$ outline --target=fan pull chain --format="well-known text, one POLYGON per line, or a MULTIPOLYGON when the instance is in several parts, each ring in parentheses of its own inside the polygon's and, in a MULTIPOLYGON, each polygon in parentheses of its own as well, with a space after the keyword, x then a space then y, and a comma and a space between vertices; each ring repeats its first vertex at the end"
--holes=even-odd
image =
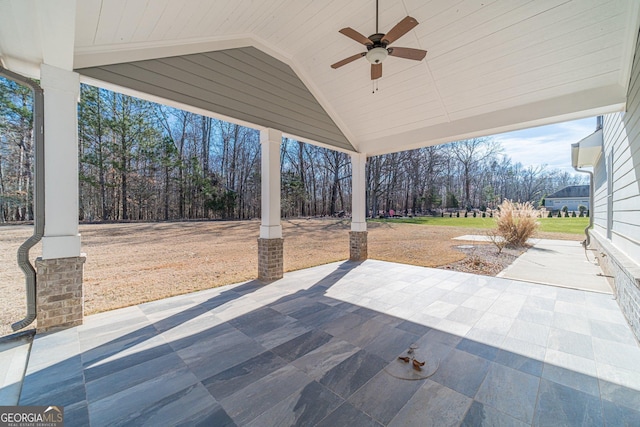
POLYGON ((372 80, 372 94, 376 94, 374 93, 378 92, 378 79, 374 80, 372 80))

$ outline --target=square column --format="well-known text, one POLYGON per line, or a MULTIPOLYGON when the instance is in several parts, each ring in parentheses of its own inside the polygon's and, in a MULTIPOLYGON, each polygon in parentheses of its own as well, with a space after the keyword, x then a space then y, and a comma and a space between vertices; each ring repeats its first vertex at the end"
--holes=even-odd
POLYGON ((84 304, 83 293, 83 266, 85 258, 81 251, 78 223, 78 199, 79 195, 78 166, 77 104, 79 99, 80 86, 79 75, 71 71, 45 64, 41 64, 41 85, 44 91, 44 162, 45 220, 44 235, 42 239, 42 257, 36 260, 36 306, 37 330, 41 332, 71 327, 82 324, 84 304))
POLYGON ((367 242, 366 205, 366 162, 367 156, 363 153, 351 153, 352 171, 352 218, 350 236, 350 261, 362 261, 368 259, 367 242))
POLYGON ((41 85, 44 91, 45 177, 45 228, 42 243, 42 259, 54 259, 80 256, 80 235, 78 231, 78 199, 79 195, 78 166, 77 106, 80 88, 79 75, 76 73, 42 63, 41 70, 41 85))
POLYGON ((280 158, 280 146, 282 142, 282 132, 272 129, 265 129, 260 132, 261 152, 261 218, 260 237, 258 241, 258 280, 271 281, 283 278, 283 245, 281 219, 280 214, 281 207, 280 193, 281 189, 280 158))

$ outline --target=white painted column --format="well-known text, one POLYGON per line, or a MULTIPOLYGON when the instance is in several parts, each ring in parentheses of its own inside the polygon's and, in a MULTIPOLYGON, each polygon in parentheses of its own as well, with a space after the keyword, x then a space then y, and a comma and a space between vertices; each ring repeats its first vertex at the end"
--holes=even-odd
POLYGON ((366 163, 367 155, 364 153, 351 153, 352 171, 352 214, 351 231, 360 232, 367 231, 366 218, 366 163))
POLYGON ((262 196, 261 205, 261 217, 260 238, 265 239, 278 239, 282 238, 282 231, 280 211, 281 211, 281 187, 280 164, 280 146, 282 142, 282 132, 270 128, 260 131, 261 152, 262 156, 261 161, 261 192, 262 196))
POLYGON ((79 99, 80 81, 77 73, 48 65, 41 64, 41 85, 44 91, 45 176, 45 230, 42 242, 42 259, 49 259, 76 257, 80 256, 80 235, 78 231, 78 199, 79 195, 78 168, 77 104, 79 99))

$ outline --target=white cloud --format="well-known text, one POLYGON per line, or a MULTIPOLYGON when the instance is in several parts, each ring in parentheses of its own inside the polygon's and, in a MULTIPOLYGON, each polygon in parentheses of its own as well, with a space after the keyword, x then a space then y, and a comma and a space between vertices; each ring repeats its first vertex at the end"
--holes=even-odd
POLYGON ((494 139, 500 141, 504 149, 504 153, 511 158, 513 162, 519 162, 526 166, 537 166, 546 164, 550 168, 557 168, 565 171, 572 172, 570 148, 571 144, 579 141, 594 132, 596 127, 595 117, 568 122, 494 135, 494 139))

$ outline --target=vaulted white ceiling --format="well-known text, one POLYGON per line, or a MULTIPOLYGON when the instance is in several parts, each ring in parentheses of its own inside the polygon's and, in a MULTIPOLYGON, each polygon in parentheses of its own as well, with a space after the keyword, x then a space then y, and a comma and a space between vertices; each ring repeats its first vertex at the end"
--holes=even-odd
POLYGON ((375 0, 63 0, 1 0, 0 5, 0 54, 6 66, 19 70, 43 60, 74 69, 250 46, 254 47, 289 65, 356 149, 367 154, 377 154, 589 116, 624 109, 630 68, 639 27, 640 1, 629 0, 380 0, 380 32, 385 32, 408 14, 421 23, 392 45, 428 50, 425 60, 418 62, 392 57, 385 59, 377 93, 373 93, 368 62, 363 58, 334 71, 330 65, 365 48, 337 31, 348 26, 367 36, 375 32, 375 0))

